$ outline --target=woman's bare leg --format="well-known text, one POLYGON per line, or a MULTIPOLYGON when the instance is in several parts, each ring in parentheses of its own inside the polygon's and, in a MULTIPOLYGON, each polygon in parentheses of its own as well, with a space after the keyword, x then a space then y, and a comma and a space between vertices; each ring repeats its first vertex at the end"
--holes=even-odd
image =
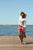
POLYGON ((24 43, 23 39, 26 37, 25 34, 25 29, 24 27, 24 31, 20 31, 22 32, 22 43, 24 43))
MULTIPOLYGON (((23 39, 26 38, 25 32, 21 32, 25 35, 23 35, 23 39)), ((25 44, 24 40, 23 42, 22 40, 22 44, 25 44)))
POLYGON ((21 30, 18 30, 19 37, 21 41, 21 45, 23 41, 23 38, 21 34, 21 30))

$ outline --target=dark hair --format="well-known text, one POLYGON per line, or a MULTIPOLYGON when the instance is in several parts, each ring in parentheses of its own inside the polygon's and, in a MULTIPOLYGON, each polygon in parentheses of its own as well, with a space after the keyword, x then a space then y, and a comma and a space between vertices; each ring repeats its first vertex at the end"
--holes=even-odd
POLYGON ((20 14, 22 17, 22 18, 26 18, 26 14, 25 13, 21 11, 20 14), (24 14, 23 16, 21 15, 24 14))

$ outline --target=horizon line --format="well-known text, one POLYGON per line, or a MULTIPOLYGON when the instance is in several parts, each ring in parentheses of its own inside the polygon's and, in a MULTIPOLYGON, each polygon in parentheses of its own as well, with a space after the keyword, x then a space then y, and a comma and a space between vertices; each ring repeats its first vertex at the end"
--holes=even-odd
MULTIPOLYGON (((0 24, 0 26, 6 26, 6 25, 9 26, 11 25, 9 24, 5 24, 5 25, 4 24, 0 24)), ((17 24, 11 24, 12 25, 19 25, 17 24)), ((28 25, 28 24, 27 23, 27 25, 28 25)), ((29 25, 30 25, 30 24, 29 23, 29 25)))

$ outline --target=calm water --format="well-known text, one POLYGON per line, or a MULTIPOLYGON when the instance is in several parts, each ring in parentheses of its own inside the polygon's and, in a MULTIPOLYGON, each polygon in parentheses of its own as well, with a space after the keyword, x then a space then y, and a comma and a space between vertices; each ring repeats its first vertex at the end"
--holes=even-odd
MULTIPOLYGON (((0 36, 18 36, 18 26, 0 26, 0 36)), ((33 38, 33 26, 29 25, 31 26, 26 26, 26 31, 25 31, 27 36, 32 36, 33 38)))

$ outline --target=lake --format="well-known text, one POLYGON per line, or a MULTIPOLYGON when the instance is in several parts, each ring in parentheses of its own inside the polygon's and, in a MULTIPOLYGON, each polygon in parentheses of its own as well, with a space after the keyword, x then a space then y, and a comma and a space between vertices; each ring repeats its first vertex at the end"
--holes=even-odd
MULTIPOLYGON (((13 25, 11 26, 0 26, 0 36, 18 36, 18 25, 13 25)), ((30 36, 33 37, 33 25, 27 25, 26 28, 25 32, 26 36, 30 36)))

